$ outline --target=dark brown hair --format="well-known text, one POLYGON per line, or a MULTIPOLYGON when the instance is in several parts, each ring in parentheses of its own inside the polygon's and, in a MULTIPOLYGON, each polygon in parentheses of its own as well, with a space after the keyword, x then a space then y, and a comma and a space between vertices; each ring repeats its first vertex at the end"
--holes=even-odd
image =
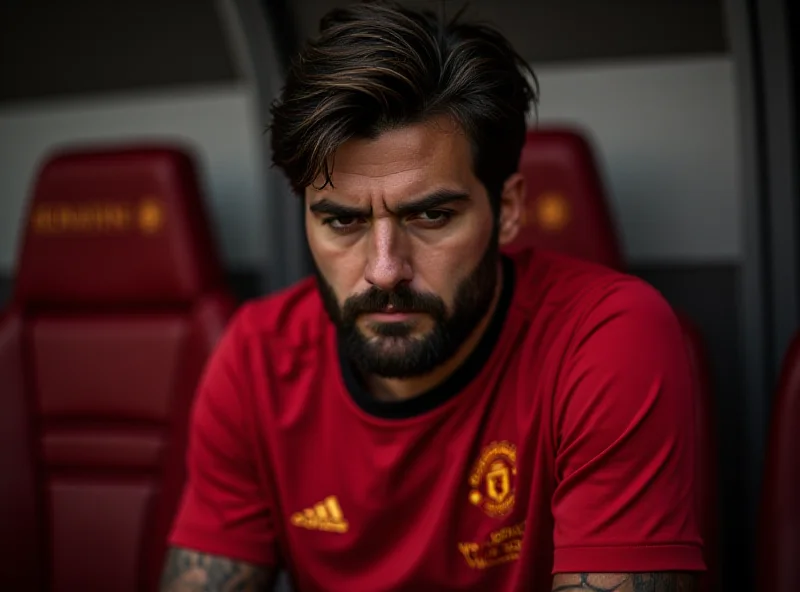
POLYGON ((321 21, 319 37, 310 41, 288 71, 285 87, 272 107, 271 139, 274 165, 282 169, 299 195, 322 173, 325 185, 331 183, 332 155, 347 140, 354 137, 374 138, 386 130, 423 121, 432 116, 447 114, 455 119, 471 141, 475 171, 496 207, 504 181, 517 170, 525 136, 527 111, 538 99, 538 85, 533 71, 499 32, 484 24, 462 22, 461 13, 445 23, 429 12, 418 12, 390 2, 366 2, 330 11, 321 21))

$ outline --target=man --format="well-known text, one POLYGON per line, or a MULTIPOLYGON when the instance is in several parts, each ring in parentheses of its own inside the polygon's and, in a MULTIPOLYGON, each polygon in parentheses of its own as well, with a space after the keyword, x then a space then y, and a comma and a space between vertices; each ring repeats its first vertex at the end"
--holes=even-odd
POLYGON ((280 568, 289 572, 295 590, 402 591, 449 590, 660 591, 693 589, 691 573, 704 569, 694 513, 692 381, 679 327, 667 304, 645 283, 605 268, 536 251, 510 259, 499 253, 517 234, 526 187, 517 170, 529 106, 536 100, 535 78, 504 38, 486 27, 454 20, 447 23, 391 4, 363 4, 331 12, 322 22, 320 35, 293 65, 272 117, 273 158, 305 201, 307 236, 318 277, 242 308, 213 356, 197 395, 188 455, 189 480, 170 541, 173 546, 163 579, 163 590, 268 590, 280 568))

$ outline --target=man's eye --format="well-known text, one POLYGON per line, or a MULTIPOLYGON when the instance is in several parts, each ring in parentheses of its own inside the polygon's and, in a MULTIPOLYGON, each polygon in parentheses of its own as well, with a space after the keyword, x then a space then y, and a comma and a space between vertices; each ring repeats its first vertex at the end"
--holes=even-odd
POLYGON ((340 232, 345 232, 356 228, 361 220, 361 218, 354 216, 340 216, 336 217, 331 217, 323 220, 323 223, 329 226, 334 230, 340 232))
POLYGON ((444 225, 452 218, 453 212, 446 210, 428 210, 417 215, 414 218, 428 227, 436 227, 444 225))

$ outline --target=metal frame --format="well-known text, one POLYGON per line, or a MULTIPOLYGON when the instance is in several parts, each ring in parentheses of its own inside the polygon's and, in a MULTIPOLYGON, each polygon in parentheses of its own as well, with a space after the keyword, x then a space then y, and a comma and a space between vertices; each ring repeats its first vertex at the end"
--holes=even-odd
POLYGON ((744 242, 739 291, 740 313, 740 349, 743 365, 744 383, 739 404, 734 407, 743 432, 737 435, 743 440, 741 464, 744 508, 736 508, 728 514, 733 517, 738 509, 745 523, 732 529, 745 538, 734 542, 743 552, 744 565, 731 564, 732 571, 744 571, 730 575, 729 585, 752 588, 756 576, 752 558, 757 557, 758 509, 760 500, 767 428, 773 395, 782 358, 800 318, 798 238, 797 209, 798 190, 796 169, 797 145, 792 81, 792 61, 787 30, 784 0, 725 0, 731 46, 737 75, 743 150, 742 177, 744 200, 741 207, 744 242))
POLYGON ((760 0, 755 3, 761 47, 764 119, 765 131, 767 197, 769 204, 768 229, 769 233, 772 292, 772 343, 771 378, 777 378, 782 358, 800 321, 800 292, 797 287, 800 271, 800 258, 798 254, 798 150, 796 132, 793 68, 785 0, 760 0))
MULTIPOLYGON (((269 24, 265 8, 260 0, 217 0, 218 11, 227 31, 230 44, 242 77, 252 95, 255 122, 265 131, 270 118, 269 110, 272 102, 279 92, 284 80, 285 62, 269 24)), ((270 154, 269 135, 263 132, 261 145, 256 146, 264 163, 264 178, 266 218, 264 222, 265 234, 264 238, 266 267, 262 283, 264 291, 275 291, 285 288, 306 276, 313 270, 306 242, 302 203, 292 192, 288 183, 278 171, 269 167, 270 154)))
MULTIPOLYGON (((741 207, 743 249, 738 288, 740 341, 739 349, 744 383, 738 394, 742 399, 731 405, 728 432, 751 444, 743 449, 730 449, 735 439, 723 433, 720 449, 731 454, 743 454, 739 468, 744 474, 739 482, 744 488, 728 492, 728 505, 725 509, 722 522, 723 536, 717 537, 722 546, 721 590, 729 586, 753 589, 754 567, 748 559, 755 556, 756 546, 753 542, 764 441, 763 400, 768 384, 766 373, 769 357, 767 353, 767 268, 764 264, 766 249, 763 241, 765 220, 761 173, 763 166, 759 140, 761 127, 759 123, 760 98, 757 92, 759 64, 755 52, 749 0, 725 0, 729 34, 735 69, 739 102, 742 155, 740 170, 743 200, 741 207), (729 524, 735 516, 744 517, 744 523, 729 524), (731 538, 738 540, 731 544, 731 538)), ((721 462, 720 472, 729 479, 734 472, 727 467, 735 462, 721 462)), ((720 432, 724 431, 724 422, 720 421, 720 432)), ((720 486, 720 492, 730 491, 720 486)))

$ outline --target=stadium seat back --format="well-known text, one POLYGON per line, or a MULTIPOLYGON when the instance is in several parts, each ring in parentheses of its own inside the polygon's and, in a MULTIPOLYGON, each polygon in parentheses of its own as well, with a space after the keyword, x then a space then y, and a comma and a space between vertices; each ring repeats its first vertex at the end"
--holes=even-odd
POLYGON ((563 253, 618 269, 623 268, 623 259, 617 234, 599 170, 591 148, 586 138, 575 130, 539 128, 528 132, 520 163, 520 171, 525 178, 527 199, 522 222, 523 226, 517 238, 506 250, 513 251, 534 247, 563 253))
POLYGON ((183 487, 183 459, 189 411, 196 385, 206 360, 233 309, 233 300, 225 293, 191 158, 178 148, 142 147, 116 150, 71 152, 54 156, 43 166, 32 199, 15 288, 12 312, 4 324, 9 337, 0 357, 17 357, 20 370, 16 413, 27 412, 28 433, 15 436, 19 442, 31 441, 29 489, 34 492, 34 511, 26 507, 28 526, 41 535, 29 545, 41 548, 39 571, 45 575, 47 589, 57 592, 106 590, 125 591, 153 590, 163 561, 169 524, 183 487))
POLYGON ((776 395, 773 402, 768 438, 760 520, 759 569, 759 589, 775 592, 787 592, 796 590, 800 575, 800 333, 794 339, 785 355, 776 395))

